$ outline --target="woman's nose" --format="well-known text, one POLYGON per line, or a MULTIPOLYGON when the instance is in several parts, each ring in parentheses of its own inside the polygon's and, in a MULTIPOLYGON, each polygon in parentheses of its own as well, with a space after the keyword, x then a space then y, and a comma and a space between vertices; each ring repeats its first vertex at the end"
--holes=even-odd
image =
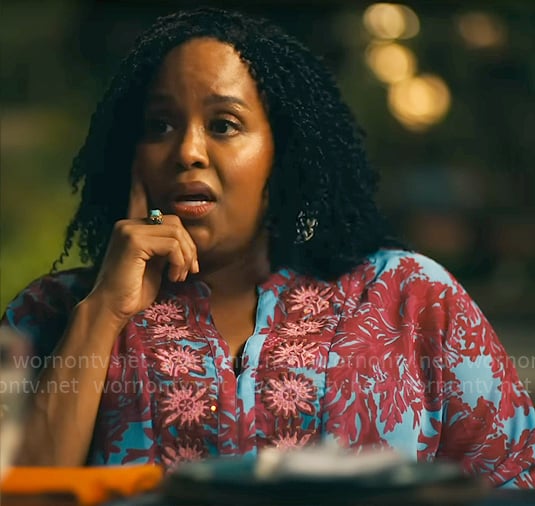
POLYGON ((184 169, 199 168, 206 168, 209 164, 204 126, 198 125, 189 125, 185 129, 181 138, 177 141, 178 145, 176 150, 177 162, 180 167, 184 169))

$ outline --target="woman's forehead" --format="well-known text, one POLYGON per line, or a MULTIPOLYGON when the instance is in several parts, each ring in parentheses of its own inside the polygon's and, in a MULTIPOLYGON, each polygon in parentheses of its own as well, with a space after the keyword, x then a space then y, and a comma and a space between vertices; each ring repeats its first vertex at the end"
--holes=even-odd
POLYGON ((173 48, 165 57, 157 71, 151 86, 149 95, 155 96, 168 94, 178 91, 182 92, 195 90, 199 93, 223 96, 236 96, 245 102, 258 100, 256 83, 250 73, 249 68, 232 45, 210 38, 195 38, 173 48))

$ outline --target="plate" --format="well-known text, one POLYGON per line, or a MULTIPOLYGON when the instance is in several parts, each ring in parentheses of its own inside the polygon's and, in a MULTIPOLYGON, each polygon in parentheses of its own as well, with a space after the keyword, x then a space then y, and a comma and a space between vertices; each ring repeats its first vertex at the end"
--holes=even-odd
POLYGON ((456 465, 445 463, 434 463, 396 462, 389 466, 368 472, 360 471, 351 477, 345 473, 341 476, 298 473, 291 471, 285 474, 273 472, 265 476, 258 476, 258 461, 247 457, 234 457, 215 459, 183 465, 165 478, 162 487, 163 495, 173 500, 174 504, 188 506, 287 506, 386 506, 390 505, 433 506, 456 506, 472 504, 486 495, 488 488, 479 481, 465 476, 456 465))

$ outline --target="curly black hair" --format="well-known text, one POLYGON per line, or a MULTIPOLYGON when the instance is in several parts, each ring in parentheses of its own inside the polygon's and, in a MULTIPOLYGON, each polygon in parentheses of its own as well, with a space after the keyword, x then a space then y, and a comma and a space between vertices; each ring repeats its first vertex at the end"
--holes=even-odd
POLYGON ((81 202, 67 230, 64 250, 57 264, 68 254, 77 238, 83 262, 98 266, 102 259, 114 222, 126 216, 134 148, 141 131, 142 109, 147 88, 163 59, 171 49, 192 38, 210 37, 233 46, 248 67, 263 99, 274 136, 275 151, 274 164, 269 182, 269 199, 266 224, 270 232, 270 260, 273 269, 284 266, 325 279, 333 279, 354 268, 367 255, 382 247, 402 246, 390 233, 387 223, 378 211, 374 198, 379 178, 368 162, 363 145, 364 134, 341 97, 333 78, 323 63, 299 42, 268 21, 214 8, 202 8, 161 17, 138 39, 132 51, 124 60, 92 117, 88 135, 71 168, 70 181, 75 192, 81 188, 81 202))

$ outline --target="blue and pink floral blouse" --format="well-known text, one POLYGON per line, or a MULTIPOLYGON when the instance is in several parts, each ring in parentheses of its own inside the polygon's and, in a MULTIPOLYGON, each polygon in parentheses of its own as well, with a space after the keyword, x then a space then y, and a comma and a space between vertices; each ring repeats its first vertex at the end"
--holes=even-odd
MULTIPOLYGON (((211 321, 208 286, 199 281, 165 285, 153 305, 133 317, 115 341, 106 382, 101 387, 103 393, 88 463, 111 464, 157 462, 169 467, 178 462, 220 455, 254 454, 265 446, 290 448, 333 438, 346 447, 390 446, 415 459, 428 462, 441 457, 460 461, 467 472, 486 475, 494 485, 535 487, 535 410, 507 355, 481 311, 449 273, 426 257, 405 251, 383 250, 373 255, 352 272, 333 282, 323 282, 283 268, 259 286, 255 333, 247 340, 241 359, 241 371, 237 376, 229 348, 211 321)), ((29 336, 42 363, 52 354, 73 307, 90 290, 91 278, 87 271, 79 269, 42 277, 20 294, 9 306, 2 322, 29 336)), ((84 357, 88 367, 98 357, 84 357)))

